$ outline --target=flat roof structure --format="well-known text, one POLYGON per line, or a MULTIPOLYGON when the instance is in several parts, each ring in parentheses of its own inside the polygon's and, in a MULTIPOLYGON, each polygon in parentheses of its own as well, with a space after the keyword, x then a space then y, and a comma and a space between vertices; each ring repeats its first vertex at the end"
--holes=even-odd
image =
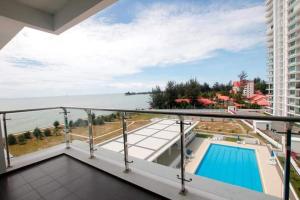
MULTIPOLYGON (((180 126, 175 119, 164 119, 152 123, 140 128, 133 131, 128 134, 128 151, 129 155, 137 158, 149 161, 153 161, 180 139, 180 126)), ((123 136, 119 136, 104 143, 99 144, 99 147, 121 153, 123 153, 123 136)), ((186 135, 190 131, 196 126, 198 122, 194 121, 184 121, 191 124, 184 126, 186 135)))

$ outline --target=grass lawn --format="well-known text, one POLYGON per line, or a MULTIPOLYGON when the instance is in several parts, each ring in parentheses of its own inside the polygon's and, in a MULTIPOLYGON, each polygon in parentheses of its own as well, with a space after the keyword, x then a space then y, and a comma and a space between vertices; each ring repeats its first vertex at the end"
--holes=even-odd
MULTIPOLYGON (((297 196, 300 197, 300 177, 297 173, 293 166, 291 164, 290 177, 290 181, 294 188, 296 193, 297 193, 297 196)), ((278 158, 280 162, 282 167, 284 168, 284 166, 285 158, 283 157, 278 157, 278 158)))
POLYGON ((247 134, 247 132, 235 121, 223 121, 225 122, 219 121, 203 121, 205 122, 201 122, 197 125, 196 130, 205 132, 210 133, 222 133, 227 134, 225 133, 232 134, 236 134, 234 133, 241 134, 247 134))
POLYGON ((145 120, 149 120, 153 118, 162 118, 167 116, 160 114, 151 114, 137 113, 133 113, 135 114, 130 114, 128 120, 129 121, 145 120))
POLYGON ((213 135, 200 133, 198 133, 197 132, 196 137, 202 138, 206 138, 213 137, 213 135))
POLYGON ((227 137, 225 137, 224 140, 230 142, 237 142, 239 140, 237 138, 227 137))
MULTIPOLYGON (((20 145, 21 144, 9 145, 10 153, 15 156, 18 156, 26 154, 47 148, 64 142, 64 138, 63 129, 61 129, 60 132, 61 135, 57 136, 44 137, 44 140, 36 140, 35 138, 27 140, 26 144, 20 145)), ((102 125, 93 126, 93 131, 95 140, 94 141, 95 144, 99 143, 117 136, 122 134, 122 125, 120 120, 117 120, 113 122, 106 123, 102 125)), ((146 114, 134 114, 129 116, 131 117, 127 120, 128 130, 129 131, 136 129, 145 125, 152 122, 149 120, 152 118, 162 117, 162 115, 146 114)), ((80 140, 84 141, 88 139, 88 127, 77 127, 72 129, 70 133, 71 140, 80 140), (85 137, 78 137, 83 136, 85 137)))
POLYGON ((20 145, 21 144, 9 145, 9 150, 12 155, 17 156, 23 155, 26 154, 40 150, 53 146, 57 145, 64 142, 64 136, 62 133, 61 135, 55 136, 55 135, 48 137, 44 137, 43 140, 38 140, 35 138, 30 139, 26 141, 26 144, 20 145))

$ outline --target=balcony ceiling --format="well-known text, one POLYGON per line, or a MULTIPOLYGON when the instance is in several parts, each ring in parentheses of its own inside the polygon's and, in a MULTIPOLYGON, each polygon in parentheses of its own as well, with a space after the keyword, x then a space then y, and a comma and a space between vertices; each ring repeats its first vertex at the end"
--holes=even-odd
POLYGON ((109 6, 118 0, 0 0, 0 49, 4 47, 23 27, 28 27, 51 33, 58 34, 63 32, 109 6))
POLYGON ((45 12, 49 13, 54 14, 64 7, 70 0, 16 0, 16 1, 28 6, 42 11, 45 12))

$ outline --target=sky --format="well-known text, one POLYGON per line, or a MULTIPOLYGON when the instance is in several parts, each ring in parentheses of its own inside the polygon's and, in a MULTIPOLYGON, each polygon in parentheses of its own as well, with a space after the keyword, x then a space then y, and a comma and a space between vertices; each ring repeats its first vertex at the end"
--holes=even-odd
POLYGON ((195 78, 202 83, 227 82, 238 79, 238 74, 243 70, 247 72, 249 80, 258 76, 266 80, 266 50, 265 37, 264 0, 163 0, 159 1, 149 0, 121 0, 60 35, 54 35, 28 28, 24 29, 0 51, 0 98, 9 98, 53 96, 116 93, 121 93, 129 91, 149 91, 157 85, 164 87, 165 83, 170 80, 180 82, 195 78))

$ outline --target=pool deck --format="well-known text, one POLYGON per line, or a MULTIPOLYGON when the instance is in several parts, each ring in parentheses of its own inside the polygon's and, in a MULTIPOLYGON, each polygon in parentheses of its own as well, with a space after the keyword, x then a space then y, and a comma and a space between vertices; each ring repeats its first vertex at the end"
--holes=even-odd
POLYGON ((274 196, 278 197, 282 197, 283 188, 282 183, 282 181, 279 175, 275 165, 272 165, 268 163, 270 156, 270 154, 266 146, 259 145, 241 144, 236 143, 232 142, 222 141, 216 141, 209 139, 205 139, 194 153, 194 157, 191 161, 186 164, 186 171, 193 174, 196 170, 200 162, 204 156, 210 144, 220 144, 238 147, 245 148, 253 149, 256 151, 256 155, 258 162, 264 193, 274 196))

